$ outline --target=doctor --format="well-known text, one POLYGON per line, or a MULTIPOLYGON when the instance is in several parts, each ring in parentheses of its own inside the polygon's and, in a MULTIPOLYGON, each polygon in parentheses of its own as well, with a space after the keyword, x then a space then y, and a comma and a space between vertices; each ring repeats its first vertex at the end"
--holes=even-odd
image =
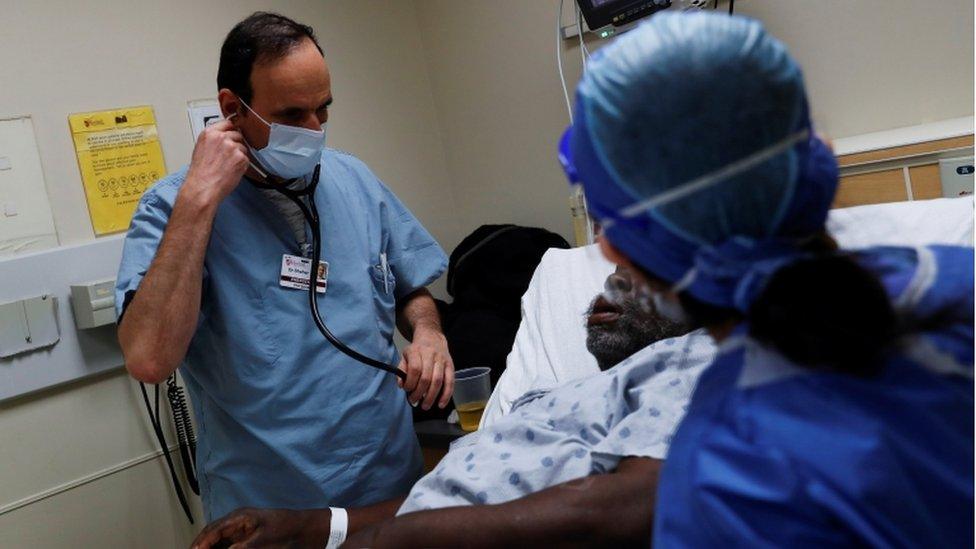
POLYGON ((812 130, 801 72, 782 44, 749 19, 701 13, 693 15, 659 15, 595 54, 577 90, 577 116, 560 150, 569 175, 581 178, 591 211, 605 228, 601 244, 607 257, 640 273, 647 301, 664 314, 704 326, 720 345, 717 359, 702 373, 686 414, 671 444, 658 487, 654 532, 655 547, 862 547, 970 546, 973 533, 973 284, 973 249, 947 246, 839 250, 823 226, 838 184, 837 161, 812 130))
POLYGON ((328 69, 311 28, 276 14, 256 13, 234 26, 223 43, 217 76, 220 108, 227 119, 208 128, 199 137, 189 166, 160 180, 142 197, 127 235, 116 288, 120 318, 119 337, 129 373, 142 382, 159 383, 182 365, 199 429, 197 465, 207 521, 243 506, 300 508, 365 505, 405 494, 420 475, 422 464, 408 404, 446 406, 453 391, 453 368, 434 302, 425 287, 442 274, 448 262, 441 248, 401 202, 356 157, 323 147, 325 125, 333 99, 328 69), (399 367, 407 373, 400 392, 397 377, 349 359, 324 340, 310 319, 307 293, 286 277, 286 266, 309 256, 311 235, 298 207, 273 189, 259 188, 254 182, 302 188, 318 172, 321 179, 313 198, 321 219, 323 293, 318 298, 323 318, 337 337, 358 352, 390 363, 397 358, 392 339, 395 325, 411 343, 404 351, 399 367))

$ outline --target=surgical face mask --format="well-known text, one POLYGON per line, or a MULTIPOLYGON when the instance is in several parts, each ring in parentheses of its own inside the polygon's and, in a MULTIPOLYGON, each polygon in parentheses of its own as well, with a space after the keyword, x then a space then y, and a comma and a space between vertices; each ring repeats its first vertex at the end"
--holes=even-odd
MULTIPOLYGON (((255 149, 248 144, 249 149, 256 160, 268 171, 284 179, 295 179, 311 173, 320 162, 326 139, 326 126, 322 124, 322 129, 318 131, 299 127, 267 122, 242 100, 242 104, 261 121, 271 128, 267 146, 259 150, 255 149)), ((257 170, 263 174, 263 170, 257 170)))

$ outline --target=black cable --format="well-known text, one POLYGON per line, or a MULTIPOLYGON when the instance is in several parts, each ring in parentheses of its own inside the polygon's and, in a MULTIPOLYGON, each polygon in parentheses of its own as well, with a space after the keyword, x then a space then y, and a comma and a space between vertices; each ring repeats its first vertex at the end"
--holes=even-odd
POLYGON ((195 461, 196 453, 196 439, 189 411, 183 389, 177 384, 175 372, 167 380, 167 397, 170 403, 182 463, 184 468, 184 472, 191 489, 196 495, 200 494, 199 485, 196 473, 195 461))
POLYGON ((309 308, 313 321, 326 340, 342 353, 363 364, 388 372, 406 380, 406 374, 394 365, 364 355, 348 347, 331 332, 321 317, 316 296, 317 276, 317 271, 321 256, 321 247, 320 226, 318 212, 314 202, 314 192, 319 180, 321 165, 317 165, 313 174, 312 180, 305 188, 298 190, 291 190, 286 187, 298 179, 293 179, 278 185, 254 181, 255 185, 262 188, 274 189, 288 198, 298 206, 311 228, 313 245, 308 287, 309 308), (310 201, 308 206, 301 200, 301 196, 308 196, 310 201))
MULTIPOLYGON (((194 520, 185 494, 179 481, 162 428, 158 420, 158 406, 155 414, 154 412, 144 383, 140 382, 140 387, 153 429, 162 451, 180 504, 190 523, 194 525, 194 520)), ((158 384, 156 388, 158 396, 158 384)))
POLYGON ((160 423, 161 424, 159 411, 160 409, 159 403, 160 401, 160 393, 158 385, 154 385, 154 408, 155 412, 153 416, 156 423, 160 423))
POLYGON ((732 15, 734 10, 734 0, 729 0, 729 14, 732 15))
POLYGON ((316 215, 316 224, 312 227, 313 235, 312 267, 310 271, 309 302, 313 319, 319 330, 331 344, 348 356, 362 363, 398 376, 405 381, 406 374, 395 366, 363 355, 348 347, 332 334, 320 316, 316 295, 315 275, 320 259, 320 242, 319 227, 314 203, 310 201, 313 211, 316 215))

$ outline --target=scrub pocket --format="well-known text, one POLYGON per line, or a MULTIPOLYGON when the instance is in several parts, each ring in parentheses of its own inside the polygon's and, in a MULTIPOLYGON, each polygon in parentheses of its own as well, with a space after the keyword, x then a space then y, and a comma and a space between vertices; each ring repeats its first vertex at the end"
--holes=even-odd
POLYGON ((373 285, 373 297, 377 312, 376 318, 379 329, 385 341, 389 341, 392 337, 395 324, 395 313, 396 301, 395 297, 396 279, 384 255, 381 255, 373 261, 370 268, 373 285))

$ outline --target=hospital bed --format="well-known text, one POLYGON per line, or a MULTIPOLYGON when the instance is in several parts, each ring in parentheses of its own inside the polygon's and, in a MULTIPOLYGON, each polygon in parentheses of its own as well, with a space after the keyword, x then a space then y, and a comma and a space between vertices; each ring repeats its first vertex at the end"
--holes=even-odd
MULTIPOLYGON (((603 258, 596 244, 568 250, 549 250, 542 259, 522 300, 522 320, 504 371, 494 389, 482 418, 482 426, 488 425, 509 411, 513 401, 529 390, 558 385, 599 371, 595 360, 586 349, 585 313, 592 299, 602 290, 606 278, 615 267, 603 258)), ((867 205, 832 210, 828 219, 827 228, 843 248, 854 249, 879 245, 913 246, 931 244, 973 245, 973 198, 965 197, 867 205)))

